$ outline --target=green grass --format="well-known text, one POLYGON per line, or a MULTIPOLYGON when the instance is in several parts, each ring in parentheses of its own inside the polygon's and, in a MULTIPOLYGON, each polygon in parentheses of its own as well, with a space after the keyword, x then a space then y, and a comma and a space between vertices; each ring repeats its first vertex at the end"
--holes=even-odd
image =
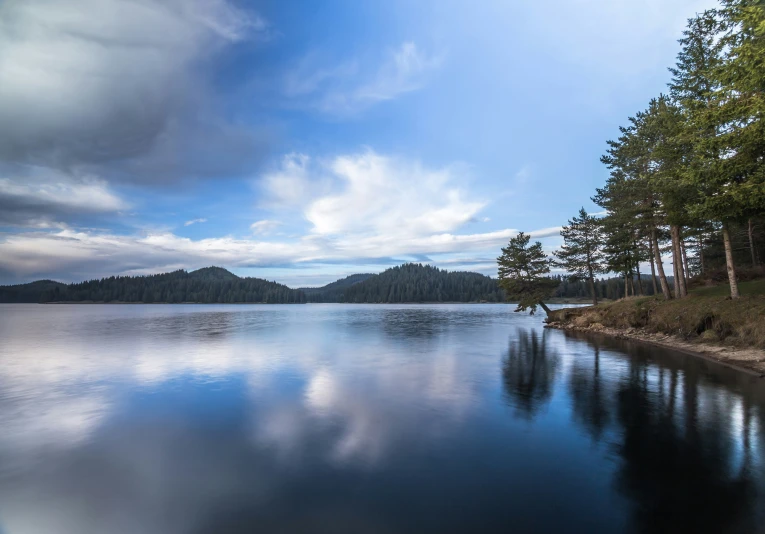
MULTIPOLYGON (((724 284, 710 287, 703 287, 691 290, 688 294, 692 295, 708 297, 726 297, 730 295, 730 288, 728 284, 724 284)), ((757 280, 739 283, 739 291, 742 296, 760 296, 765 295, 765 279, 757 280)))
POLYGON ((646 331, 677 335, 688 340, 719 342, 742 346, 765 348, 765 278, 740 283, 741 298, 734 300, 729 298, 729 286, 725 284, 711 287, 703 287, 692 290, 687 298, 666 301, 660 296, 630 298, 586 308, 572 308, 554 311, 550 317, 551 321, 583 327, 598 325, 619 329, 638 328, 646 331))

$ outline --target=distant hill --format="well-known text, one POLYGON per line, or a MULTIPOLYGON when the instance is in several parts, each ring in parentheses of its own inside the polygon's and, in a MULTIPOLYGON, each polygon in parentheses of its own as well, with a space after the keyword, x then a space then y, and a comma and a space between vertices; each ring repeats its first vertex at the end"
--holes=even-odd
POLYGON ((0 286, 0 302, 139 302, 150 303, 161 302, 174 303, 187 302, 210 303, 305 303, 305 293, 280 284, 256 278, 239 277, 220 267, 209 267, 190 272, 180 270, 169 273, 145 276, 123 276, 106 278, 67 285, 49 281, 41 281, 15 286, 0 286))
POLYGON ((300 288, 305 294, 308 302, 342 302, 342 297, 345 290, 351 286, 357 284, 377 275, 369 273, 363 273, 361 274, 355 274, 338 280, 322 287, 314 288, 300 288))
POLYGON ((68 285, 48 280, 13 286, 0 286, 0 302, 74 302, 179 303, 184 302, 207 303, 295 303, 318 302, 378 303, 431 302, 504 302, 504 295, 493 278, 470 272, 449 272, 434 267, 417 264, 406 264, 386 270, 379 274, 355 274, 318 288, 293 289, 281 284, 256 278, 240 277, 220 267, 209 267, 190 272, 183 270, 147 276, 115 276, 68 285))
POLYGON ((192 271, 188 273, 189 278, 197 280, 212 281, 230 281, 241 280, 241 278, 227 270, 221 267, 211 266, 192 271))
POLYGON ((49 280, 41 280, 30 283, 6 286, 0 286, 0 303, 35 303, 40 302, 41 295, 47 291, 62 290, 67 287, 66 284, 49 280))
POLYGON ((499 287, 495 279, 474 272, 450 272, 426 265, 416 264, 405 264, 390 269, 349 286, 344 290, 340 301, 348 303, 395 303, 418 302, 505 302, 504 293, 499 287))

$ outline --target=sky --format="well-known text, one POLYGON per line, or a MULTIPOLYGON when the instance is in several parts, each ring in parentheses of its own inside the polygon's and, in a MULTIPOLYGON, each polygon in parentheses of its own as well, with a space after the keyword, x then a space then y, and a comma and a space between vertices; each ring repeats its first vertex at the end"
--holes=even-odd
POLYGON ((509 239, 521 230, 542 241, 548 253, 560 245, 559 229, 583 207, 593 214, 601 210, 589 200, 608 175, 599 159, 627 119, 665 89, 687 18, 716 4, 713 0, 551 0, 544 2, 421 0, 323 1, 143 0, 0 0, 0 285, 46 278, 67 282, 121 274, 138 275, 218 265, 242 276, 255 276, 297 287, 321 285, 356 272, 376 272, 409 261, 496 276, 496 258, 509 239))

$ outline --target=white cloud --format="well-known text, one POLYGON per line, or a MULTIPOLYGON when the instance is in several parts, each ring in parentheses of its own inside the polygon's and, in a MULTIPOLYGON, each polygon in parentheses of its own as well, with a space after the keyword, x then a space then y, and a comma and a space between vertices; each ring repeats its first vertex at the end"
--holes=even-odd
MULTIPOLYGON (((119 235, 69 229, 47 232, 31 232, 0 237, 0 272, 23 277, 43 276, 58 277, 56 273, 64 273, 70 279, 116 274, 146 274, 182 268, 196 268, 214 264, 235 268, 337 264, 378 265, 435 255, 478 253, 489 261, 517 230, 509 228, 477 233, 462 233, 463 228, 477 221, 487 201, 470 193, 471 172, 465 166, 453 165, 434 169, 404 158, 381 155, 371 150, 315 162, 306 155, 291 154, 284 158, 281 168, 264 177, 260 183, 263 190, 274 202, 271 206, 283 215, 286 210, 301 214, 306 228, 282 239, 265 241, 260 238, 281 225, 281 221, 265 218, 251 224, 255 236, 240 238, 230 236, 193 240, 165 231, 148 230, 142 235, 119 235)), ((532 238, 543 238, 558 234, 560 227, 530 231, 532 238)))
POLYGON ((258 184, 265 196, 264 206, 274 208, 282 208, 298 206, 307 201, 315 193, 317 178, 309 176, 310 157, 304 154, 292 153, 283 156, 281 168, 262 177, 258 184))
POLYGON ((180 237, 171 233, 154 233, 143 236, 127 236, 66 229, 47 233, 41 232, 7 235, 0 244, 0 270, 18 274, 67 273, 71 276, 80 277, 121 273, 132 274, 146 274, 184 268, 196 268, 215 264, 231 266, 264 265, 301 261, 305 254, 316 254, 306 247, 296 247, 290 243, 270 243, 226 237, 196 240, 180 237))
POLYGON ((197 223, 203 223, 207 222, 207 218, 196 218, 198 219, 193 219, 185 222, 183 226, 190 226, 197 223))
POLYGON ((484 201, 467 199, 467 193, 456 182, 465 180, 464 172, 454 168, 430 170, 417 163, 379 155, 370 150, 362 154, 337 157, 329 164, 328 169, 338 182, 341 191, 312 200, 305 208, 305 217, 313 225, 312 233, 323 236, 384 235, 391 239, 404 239, 453 231, 471 220, 486 205, 484 201))
POLYGON ((414 42, 405 42, 390 52, 374 71, 360 67, 368 62, 355 59, 329 67, 316 66, 316 54, 309 55, 294 69, 287 76, 285 82, 285 95, 294 99, 302 99, 306 105, 327 114, 340 115, 351 115, 379 102, 390 100, 423 87, 430 77, 442 64, 443 56, 424 53, 414 42))
MULTIPOLYGON (((66 229, 54 232, 32 232, 7 236, 0 244, 0 271, 24 277, 53 277, 74 280, 117 274, 137 275, 171 271, 180 268, 193 269, 216 264, 232 268, 310 265, 314 263, 350 261, 358 265, 374 265, 379 258, 387 256, 400 257, 423 254, 447 254, 470 251, 495 251, 517 232, 511 229, 488 233, 462 235, 444 234, 399 241, 381 236, 367 240, 350 237, 337 241, 318 240, 309 235, 293 241, 277 242, 265 242, 249 239, 236 239, 228 237, 193 240, 169 233, 153 234, 145 236, 124 236, 75 231, 66 229)), ((531 233, 534 238, 549 236, 556 228, 531 233)), ((491 267, 490 256, 480 270, 491 267)))
POLYGON ((405 42, 397 49, 393 51, 390 58, 383 64, 375 77, 368 83, 359 87, 353 98, 358 101, 374 102, 392 99, 401 94, 416 90, 422 87, 425 81, 425 76, 429 75, 432 71, 440 66, 443 59, 439 56, 429 56, 425 54, 412 42, 405 42))
POLYGON ((261 235, 266 235, 270 233, 282 224, 280 221, 272 220, 260 220, 251 224, 250 228, 253 233, 261 235))

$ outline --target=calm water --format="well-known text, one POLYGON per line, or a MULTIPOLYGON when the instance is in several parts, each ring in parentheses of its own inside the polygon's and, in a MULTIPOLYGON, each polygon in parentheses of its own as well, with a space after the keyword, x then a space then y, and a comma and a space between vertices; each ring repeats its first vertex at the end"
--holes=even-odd
POLYGON ((683 355, 601 339, 575 337, 542 328, 541 318, 520 315, 503 305, 316 306, 0 305, 0 533, 7 534, 177 534, 274 532, 367 533, 530 532, 765 532, 765 381, 683 355))

